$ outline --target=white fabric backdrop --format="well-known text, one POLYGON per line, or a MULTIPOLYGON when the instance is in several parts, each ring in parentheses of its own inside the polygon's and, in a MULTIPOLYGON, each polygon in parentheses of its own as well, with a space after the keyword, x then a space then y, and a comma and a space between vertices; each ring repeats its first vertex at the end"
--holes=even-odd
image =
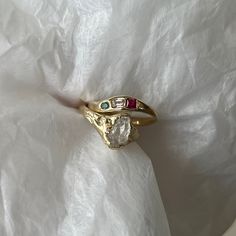
POLYGON ((169 235, 168 222, 173 236, 213 236, 222 235, 236 218, 236 150, 235 146, 236 122, 236 72, 236 4, 235 0, 127 0, 10 0, 0 0, 0 128, 1 186, 0 235, 67 235, 169 235), (118 94, 128 94, 141 98, 159 112, 160 122, 156 125, 142 129, 142 136, 138 143, 147 155, 135 143, 120 151, 108 151, 98 135, 73 107, 80 99, 93 100, 118 94), (160 197, 148 157, 152 159, 168 219, 167 223, 160 197))
POLYGON ((227 231, 224 235, 225 236, 235 236, 236 234, 236 220, 234 223, 227 231))

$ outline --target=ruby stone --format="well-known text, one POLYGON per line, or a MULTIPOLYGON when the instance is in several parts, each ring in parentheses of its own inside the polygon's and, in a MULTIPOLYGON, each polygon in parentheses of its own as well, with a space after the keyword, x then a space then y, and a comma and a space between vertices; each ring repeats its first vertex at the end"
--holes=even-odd
POLYGON ((136 99, 132 98, 128 98, 127 101, 127 105, 126 103, 127 108, 134 109, 136 108, 136 99))

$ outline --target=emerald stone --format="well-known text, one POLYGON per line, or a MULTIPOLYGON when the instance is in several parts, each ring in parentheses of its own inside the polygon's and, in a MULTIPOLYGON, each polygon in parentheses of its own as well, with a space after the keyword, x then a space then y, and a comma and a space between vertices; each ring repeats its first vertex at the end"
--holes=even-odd
POLYGON ((109 108, 109 103, 107 102, 102 102, 101 105, 101 109, 104 109, 102 110, 107 109, 109 108))

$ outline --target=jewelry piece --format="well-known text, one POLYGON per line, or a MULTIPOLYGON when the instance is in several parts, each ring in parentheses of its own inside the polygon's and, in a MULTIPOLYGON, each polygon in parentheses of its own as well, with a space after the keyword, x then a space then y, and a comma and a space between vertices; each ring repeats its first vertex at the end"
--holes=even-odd
POLYGON ((111 114, 115 114, 121 111, 134 112, 138 112, 142 114, 142 117, 138 116, 132 116, 132 124, 136 126, 141 126, 150 124, 154 123, 157 119, 157 117, 155 113, 150 107, 140 100, 133 97, 125 96, 115 96, 104 100, 96 101, 88 103, 88 108, 89 108, 94 111, 100 113, 111 114), (144 114, 148 116, 149 117, 143 117, 144 114))
POLYGON ((80 106, 80 111, 85 117, 97 130, 103 139, 105 143, 106 144, 111 148, 118 148, 127 144, 137 139, 139 135, 138 132, 137 128, 132 125, 131 120, 129 114, 123 112, 111 115, 108 115, 100 114, 91 110, 84 104, 84 105, 80 106))
POLYGON ((79 109, 84 116, 97 130, 109 148, 118 148, 126 145, 131 142, 135 140, 139 137, 137 126, 145 125, 153 123, 157 118, 155 112, 149 107, 144 103, 138 99, 127 96, 116 96, 110 98, 106 100, 91 102, 80 106, 79 109), (131 112, 135 111, 140 112, 149 115, 149 117, 143 117, 131 116, 131 112))

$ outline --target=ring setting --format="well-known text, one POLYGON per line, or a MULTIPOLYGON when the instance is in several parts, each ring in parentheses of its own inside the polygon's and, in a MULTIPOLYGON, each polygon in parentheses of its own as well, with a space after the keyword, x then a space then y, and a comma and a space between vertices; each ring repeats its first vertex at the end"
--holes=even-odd
POLYGON ((110 107, 113 108, 123 108, 125 107, 129 109, 136 109, 137 101, 135 98, 127 98, 127 99, 123 97, 115 97, 111 99, 109 103, 109 101, 105 101, 101 102, 100 107, 101 109, 105 111, 106 110, 110 108, 110 107))
POLYGON ((139 137, 139 133, 137 127, 140 126, 150 124, 156 121, 156 115, 154 111, 144 103, 138 99, 132 97, 126 96, 115 96, 101 101, 97 101, 85 103, 79 107, 80 111, 84 116, 95 128, 101 136, 103 140, 108 147, 113 149, 122 147, 137 139, 139 137), (150 116, 147 118, 132 116, 130 113, 134 111, 144 113, 150 116))

